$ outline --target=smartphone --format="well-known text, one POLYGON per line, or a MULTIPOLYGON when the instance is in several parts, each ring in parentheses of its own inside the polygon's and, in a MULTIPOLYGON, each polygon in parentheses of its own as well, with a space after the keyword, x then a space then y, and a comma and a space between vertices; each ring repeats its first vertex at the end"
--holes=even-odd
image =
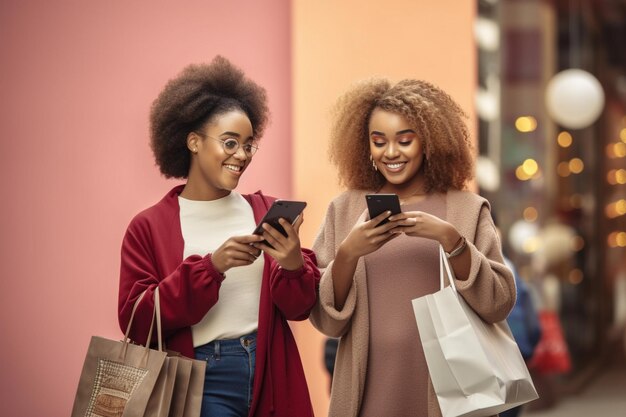
MULTIPOLYGON (((286 237, 287 233, 278 221, 281 217, 292 224, 297 220, 306 206, 306 202, 285 200, 275 200, 273 204, 254 230, 253 234, 262 235, 264 231, 261 224, 267 223, 276 229, 286 237)), ((268 244, 268 242, 264 241, 262 243, 268 244)))
MULTIPOLYGON (((400 201, 396 194, 367 194, 366 197, 367 206, 369 211, 370 219, 372 219, 386 211, 391 211, 391 215, 401 213, 400 201)), ((378 226, 382 225, 390 221, 386 217, 378 226)))

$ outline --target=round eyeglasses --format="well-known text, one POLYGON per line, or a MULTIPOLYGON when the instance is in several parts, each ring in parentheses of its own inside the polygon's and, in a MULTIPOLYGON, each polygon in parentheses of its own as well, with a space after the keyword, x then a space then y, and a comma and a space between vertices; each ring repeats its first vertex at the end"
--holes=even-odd
POLYGON ((222 139, 213 137, 209 135, 198 132, 194 132, 204 138, 209 138, 221 142, 224 152, 229 155, 234 155, 238 151, 240 147, 243 149, 245 154, 249 157, 253 156, 259 148, 256 140, 247 143, 241 144, 236 138, 230 137, 224 138, 222 139))

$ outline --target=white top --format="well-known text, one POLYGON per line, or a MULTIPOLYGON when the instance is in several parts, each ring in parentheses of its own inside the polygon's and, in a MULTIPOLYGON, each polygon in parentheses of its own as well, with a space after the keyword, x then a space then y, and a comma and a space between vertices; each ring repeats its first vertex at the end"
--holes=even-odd
MULTIPOLYGON (((253 264, 247 266, 231 268, 226 273, 219 292, 219 300, 207 313, 201 321, 191 327, 194 348, 218 339, 233 339, 249 333, 257 329, 261 286, 264 263, 263 256, 259 256, 253 264)), ((189 200, 179 196, 181 230, 184 241, 184 258, 194 255, 204 256, 218 248, 230 237, 251 234, 255 227, 255 222, 252 208, 240 193, 232 192, 227 196, 218 200, 206 201, 189 200)))

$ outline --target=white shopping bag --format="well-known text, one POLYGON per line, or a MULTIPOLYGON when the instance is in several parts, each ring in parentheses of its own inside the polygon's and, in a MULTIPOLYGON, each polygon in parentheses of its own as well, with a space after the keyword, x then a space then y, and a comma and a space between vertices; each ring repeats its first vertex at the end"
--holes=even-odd
POLYGON ((440 245, 440 291, 412 300, 413 308, 431 379, 442 413, 443 417, 455 417, 459 416, 478 417, 492 416, 506 410, 538 398, 538 396, 527 368, 506 321, 490 324, 483 321, 456 291, 453 274, 442 247, 440 245), (444 273, 448 274, 450 286, 444 288, 444 273))

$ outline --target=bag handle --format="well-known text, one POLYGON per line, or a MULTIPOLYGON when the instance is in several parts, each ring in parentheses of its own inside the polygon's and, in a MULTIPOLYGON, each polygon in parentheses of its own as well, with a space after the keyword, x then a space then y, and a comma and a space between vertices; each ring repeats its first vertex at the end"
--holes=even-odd
MULTIPOLYGON (((154 292, 154 308, 152 316, 151 323, 145 345, 146 352, 149 352, 149 348, 156 316, 157 328, 157 336, 158 350, 163 351, 162 333, 161 324, 160 303, 159 288, 157 285, 154 292)), ((120 354, 120 358, 124 358, 126 353, 127 347, 130 342, 129 335, 137 308, 139 303, 145 295, 146 291, 143 291, 134 303, 129 322, 125 334, 123 342, 123 348, 120 354)))
MULTIPOLYGON (((124 343, 128 343, 129 339, 130 332, 136 311, 139 303, 145 295, 146 291, 145 291, 140 294, 135 303, 131 312, 131 316, 126 330, 124 339, 124 343)), ((151 340, 152 332, 154 323, 154 319, 155 313, 157 309, 157 304, 155 301, 155 311, 153 311, 152 319, 148 335, 147 341, 151 340)), ((155 290, 155 299, 159 298, 158 297, 158 285, 155 290)), ((149 345, 149 341, 145 344, 149 345)), ((161 329, 157 329, 158 332, 161 329)), ((160 320, 160 313, 159 318, 160 320)))
POLYGON ((124 341, 124 343, 127 343, 134 318, 135 314, 137 308, 139 303, 145 294, 145 291, 140 294, 133 306, 133 308, 131 312, 131 314, 127 327, 125 334, 124 341))
POLYGON ((441 244, 439 245, 440 265, 440 290, 443 290, 445 286, 444 279, 445 274, 444 273, 444 267, 447 274, 449 283, 455 293, 458 293, 454 282, 455 276, 449 264, 449 261, 447 257, 441 244))
POLYGON ((163 351, 162 332, 161 325, 160 302, 159 288, 157 284, 154 293, 154 307, 152 319, 146 342, 146 347, 149 347, 150 343, 152 339, 152 333, 156 317, 157 329, 157 343, 159 351, 163 351))
MULTIPOLYGON (((129 346, 130 341, 129 337, 137 307, 139 303, 145 294, 145 291, 140 294, 140 295, 135 302, 132 309, 131 314, 129 321, 122 344, 122 348, 118 357, 120 360, 124 360, 126 355, 128 344, 129 346)), ((146 361, 149 353, 149 343, 146 343, 145 348, 144 361, 143 359, 142 363, 146 361)), ((151 336, 153 324, 154 324, 154 312, 147 341, 149 341, 151 336)))
POLYGON ((157 336, 158 350, 163 352, 162 330, 161 323, 160 302, 159 287, 157 286, 154 293, 155 311, 157 327, 157 336))

